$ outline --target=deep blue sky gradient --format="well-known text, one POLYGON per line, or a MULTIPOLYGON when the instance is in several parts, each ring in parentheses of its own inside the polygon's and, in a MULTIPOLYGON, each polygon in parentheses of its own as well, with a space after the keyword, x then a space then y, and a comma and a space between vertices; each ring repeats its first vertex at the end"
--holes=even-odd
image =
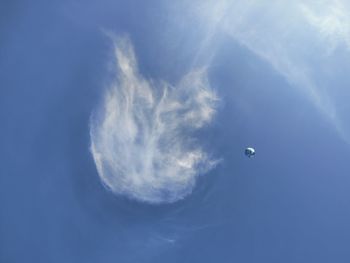
MULTIPOLYGON (((112 45, 102 31, 108 30, 117 34, 128 34, 134 45, 142 74, 147 77, 167 80, 174 84, 191 66, 198 42, 204 33, 201 28, 189 27, 171 14, 182 14, 168 1, 103 1, 10 1, 1 3, 0 14, 0 157, 0 262, 104 262, 212 262, 307 263, 350 262, 350 192, 349 145, 340 138, 336 131, 307 98, 293 88, 266 62, 261 60, 244 47, 221 35, 216 54, 208 70, 211 84, 221 98, 217 116, 211 125, 197 135, 209 151, 223 160, 214 170, 200 178, 193 194, 184 200, 170 205, 150 206, 114 196, 101 185, 89 148, 89 119, 91 112, 100 101, 109 78, 108 64, 112 55, 112 45), (258 152, 256 158, 248 159, 243 154, 245 146, 254 146, 258 152)), ((345 73, 340 82, 349 83, 349 78, 345 73)))

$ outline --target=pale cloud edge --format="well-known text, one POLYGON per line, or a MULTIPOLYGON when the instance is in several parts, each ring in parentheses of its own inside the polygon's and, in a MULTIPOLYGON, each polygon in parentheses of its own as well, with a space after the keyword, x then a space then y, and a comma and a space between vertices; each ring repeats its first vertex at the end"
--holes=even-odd
POLYGON ((99 175, 104 185, 114 193, 125 196, 131 199, 154 204, 175 202, 182 199, 192 192, 198 176, 209 171, 217 164, 198 144, 192 136, 194 131, 210 123, 215 113, 215 107, 218 99, 214 91, 210 88, 205 70, 193 70, 182 78, 178 85, 173 86, 163 81, 148 80, 142 76, 138 70, 137 60, 130 41, 127 37, 119 38, 113 37, 115 56, 116 78, 106 91, 103 102, 92 115, 90 124, 91 150, 99 175))

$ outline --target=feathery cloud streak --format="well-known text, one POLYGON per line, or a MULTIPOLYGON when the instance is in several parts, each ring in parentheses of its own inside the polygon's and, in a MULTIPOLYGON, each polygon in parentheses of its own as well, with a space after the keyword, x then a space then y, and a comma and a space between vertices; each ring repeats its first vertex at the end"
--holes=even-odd
POLYGON ((102 182, 113 192, 137 200, 150 203, 164 203, 173 202, 182 199, 192 191, 198 175, 211 169, 215 164, 190 135, 193 131, 202 127, 211 121, 215 112, 216 95, 210 88, 206 76, 206 72, 202 70, 193 71, 184 76, 176 88, 165 82, 157 82, 145 79, 138 71, 137 61, 129 39, 124 38, 115 40, 115 52, 117 72, 116 80, 106 92, 103 103, 91 117, 91 150, 102 182))
POLYGON ((268 63, 288 81, 291 87, 295 87, 308 96, 315 106, 335 127, 343 139, 350 141, 345 123, 347 114, 341 113, 342 108, 334 102, 339 93, 333 85, 329 85, 337 77, 327 79, 327 76, 335 76, 343 69, 328 66, 336 51, 344 49, 347 53, 350 49, 350 5, 341 0, 332 1, 328 0, 314 1, 262 1, 254 0, 248 1, 208 0, 202 2, 198 2, 196 6, 197 13, 208 25, 209 34, 213 35, 209 28, 216 28, 244 46, 268 63), (221 10, 218 14, 210 10, 221 10))

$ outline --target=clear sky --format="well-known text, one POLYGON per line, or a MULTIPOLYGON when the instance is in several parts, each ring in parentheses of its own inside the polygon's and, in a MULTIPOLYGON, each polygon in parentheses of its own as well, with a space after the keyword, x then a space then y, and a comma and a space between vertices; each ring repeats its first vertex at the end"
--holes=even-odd
POLYGON ((299 1, 237 1, 219 0, 167 1, 77 0, 37 1, 1 1, 0 6, 0 157, 0 262, 67 262, 110 263, 156 262, 325 263, 350 263, 350 108, 348 100, 350 96, 350 5, 345 0, 299 1), (244 149, 249 146, 256 148, 257 156, 251 159, 244 156, 244 149))

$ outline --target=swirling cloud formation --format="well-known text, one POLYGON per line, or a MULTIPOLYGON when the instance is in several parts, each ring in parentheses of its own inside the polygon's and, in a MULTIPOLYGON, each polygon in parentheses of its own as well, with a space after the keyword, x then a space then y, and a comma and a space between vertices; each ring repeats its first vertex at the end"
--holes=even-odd
POLYGON ((214 166, 216 162, 205 153, 192 137, 194 131, 209 123, 212 119, 215 112, 216 96, 209 86, 205 70, 197 70, 189 73, 175 86, 162 82, 157 82, 145 79, 139 72, 136 58, 129 40, 124 38, 115 41, 116 73, 116 79, 107 90, 102 105, 92 114, 90 131, 91 137, 91 151, 100 177, 105 186, 113 192, 130 198, 149 203, 169 203, 182 199, 192 191, 198 175, 206 172, 214 166))

